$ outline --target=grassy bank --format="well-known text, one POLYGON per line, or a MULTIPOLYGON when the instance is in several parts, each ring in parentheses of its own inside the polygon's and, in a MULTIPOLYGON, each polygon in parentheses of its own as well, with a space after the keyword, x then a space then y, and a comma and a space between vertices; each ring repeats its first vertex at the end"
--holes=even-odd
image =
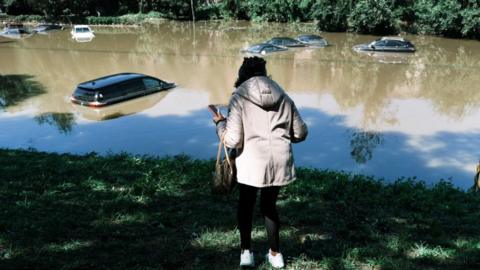
MULTIPOLYGON (((193 160, 184 156, 158 159, 125 155, 99 156, 92 154, 83 156, 50 154, 30 151, 0 150, 0 269, 236 269, 238 261, 238 234, 235 217, 236 201, 234 196, 223 198, 210 195, 210 184, 213 161, 193 160)), ((480 237, 478 231, 480 197, 476 194, 463 192, 444 182, 430 188, 420 183, 403 180, 388 185, 363 176, 352 177, 339 172, 298 169, 299 180, 282 190, 278 204, 283 223, 281 248, 286 256, 288 269, 480 269, 480 237)), ((254 250, 259 255, 267 250, 266 237, 259 214, 256 209, 253 239, 254 250)), ((268 269, 261 256, 257 256, 258 269, 268 269)))

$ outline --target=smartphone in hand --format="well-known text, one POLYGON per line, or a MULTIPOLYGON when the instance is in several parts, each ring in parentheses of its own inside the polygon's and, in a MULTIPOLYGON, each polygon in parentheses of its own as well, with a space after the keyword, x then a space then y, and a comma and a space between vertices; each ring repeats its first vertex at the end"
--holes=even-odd
POLYGON ((214 117, 216 117, 220 116, 220 112, 218 108, 214 105, 211 104, 209 105, 208 106, 209 111, 213 114, 214 117))

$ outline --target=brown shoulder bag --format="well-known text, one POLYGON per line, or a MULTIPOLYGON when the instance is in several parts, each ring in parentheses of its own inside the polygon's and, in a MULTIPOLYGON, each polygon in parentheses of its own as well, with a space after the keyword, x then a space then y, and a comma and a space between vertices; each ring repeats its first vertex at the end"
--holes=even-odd
POLYGON ((227 148, 224 142, 224 135, 223 133, 218 147, 217 156, 213 181, 212 193, 219 195, 226 195, 232 192, 236 184, 236 174, 235 159, 231 158, 228 153, 227 148), (222 154, 221 155, 223 147, 224 156, 225 157, 221 158, 222 154))

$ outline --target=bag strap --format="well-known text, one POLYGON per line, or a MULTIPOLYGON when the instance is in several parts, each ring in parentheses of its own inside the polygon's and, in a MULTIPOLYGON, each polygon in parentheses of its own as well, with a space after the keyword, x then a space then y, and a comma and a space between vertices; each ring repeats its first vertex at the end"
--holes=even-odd
POLYGON ((220 163, 221 152, 222 148, 223 140, 224 135, 222 134, 220 138, 220 142, 219 143, 217 152, 216 165, 217 167, 220 163))
POLYGON ((228 154, 227 148, 225 144, 224 139, 226 132, 225 132, 221 135, 217 153, 216 165, 217 167, 220 163, 221 152, 222 146, 223 144, 224 154, 225 152, 225 157, 227 161, 227 163, 230 169, 230 172, 233 173, 233 167, 232 163, 228 154))

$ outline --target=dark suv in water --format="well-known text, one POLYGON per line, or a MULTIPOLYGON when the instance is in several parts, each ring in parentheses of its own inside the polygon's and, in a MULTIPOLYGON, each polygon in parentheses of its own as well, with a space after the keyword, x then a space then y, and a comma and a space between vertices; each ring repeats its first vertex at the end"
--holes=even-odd
POLYGON ((142 74, 132 73, 120 73, 81 83, 77 87, 71 97, 71 101, 77 104, 94 107, 99 107, 119 102, 137 97, 172 88, 176 86, 174 83, 169 83, 153 77, 142 74))
POLYGON ((306 45, 299 41, 295 39, 287 37, 275 37, 265 42, 265 43, 277 46, 284 47, 305 47, 306 45))
POLYGON ((354 46, 352 50, 359 51, 370 51, 393 52, 415 52, 415 46, 409 41, 403 38, 397 37, 383 37, 368 44, 362 44, 354 46))

